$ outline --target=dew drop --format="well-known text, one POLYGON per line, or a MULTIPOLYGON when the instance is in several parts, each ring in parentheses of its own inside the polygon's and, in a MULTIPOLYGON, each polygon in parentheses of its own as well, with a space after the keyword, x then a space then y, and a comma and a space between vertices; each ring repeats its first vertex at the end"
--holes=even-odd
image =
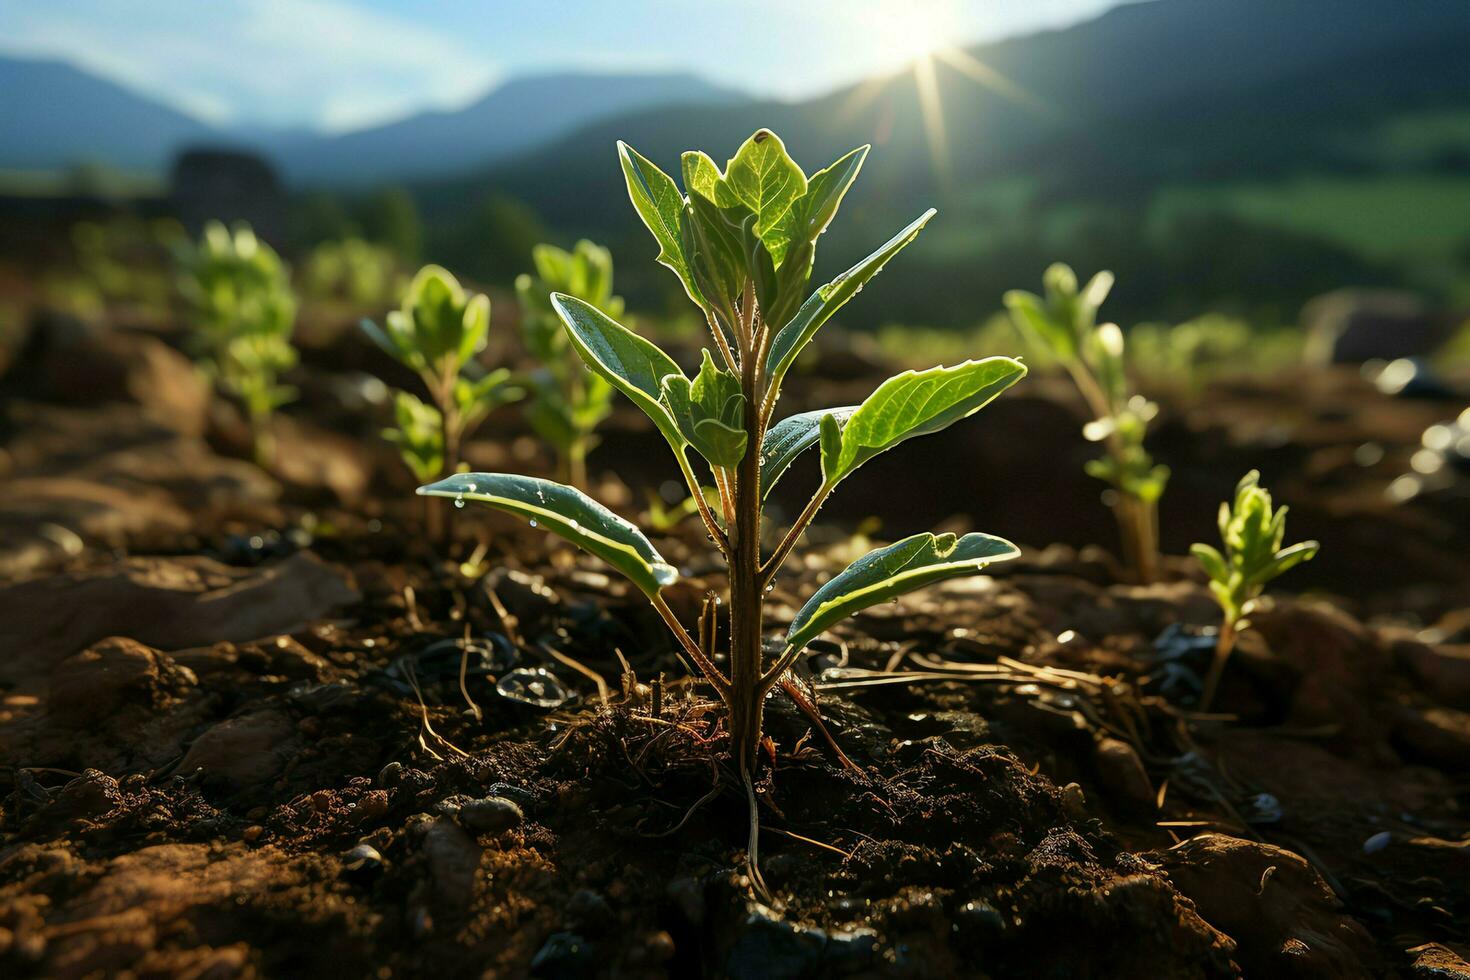
POLYGON ((462 509, 464 506, 464 501, 462 497, 459 497, 454 500, 454 506, 458 509, 462 509))
POLYGON ((529 522, 529 526, 532 528, 538 527, 538 521, 532 518, 529 522))
POLYGON ((767 584, 764 590, 767 594, 773 592, 775 587, 774 584, 767 584))

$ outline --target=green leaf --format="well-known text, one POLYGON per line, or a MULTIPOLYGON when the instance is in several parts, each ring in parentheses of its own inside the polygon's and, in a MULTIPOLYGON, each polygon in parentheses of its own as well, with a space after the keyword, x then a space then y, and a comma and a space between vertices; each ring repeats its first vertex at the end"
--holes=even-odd
POLYGON ((705 348, 700 372, 692 384, 682 374, 666 377, 663 383, 662 399, 690 444, 714 466, 733 467, 744 457, 748 439, 744 426, 745 400, 738 380, 731 372, 720 369, 715 365, 709 351, 705 348))
POLYGON ((533 526, 541 527, 568 540, 618 569, 650 598, 679 578, 675 569, 669 565, 636 527, 573 487, 545 480, 512 474, 484 473, 461 473, 418 489, 419 495, 447 497, 457 501, 474 500, 530 520, 533 526))
POLYGON ((1191 554, 1197 559, 1209 578, 1216 581, 1225 581, 1229 575, 1224 558, 1217 549, 1207 544, 1197 543, 1191 546, 1191 554))
POLYGON ((818 442, 823 418, 831 415, 840 427, 856 411, 857 405, 838 408, 818 410, 791 416, 773 425, 767 433, 764 441, 760 469, 761 494, 764 499, 791 464, 806 450, 818 442))
POLYGON ((830 485, 840 481, 868 459, 908 439, 940 430, 974 413, 1027 374, 1026 366, 1009 357, 992 357, 948 367, 941 366, 920 372, 908 371, 887 380, 860 405, 842 430, 839 451, 831 454, 824 438, 822 463, 825 478, 830 485))
MULTIPOLYGON (((779 266, 790 243, 791 224, 785 220, 793 203, 807 192, 807 177, 788 154, 780 138, 768 130, 763 129, 750 136, 728 163, 723 178, 716 186, 715 203, 725 208, 738 201, 756 216, 755 231, 769 252, 774 265, 779 266)), ((702 166, 697 172, 704 173, 702 166)))
POLYGON ((712 159, 702 151, 686 151, 681 157, 681 167, 685 191, 691 198, 696 192, 713 203, 717 192, 716 188, 724 176, 712 159))
POLYGON ((361 323, 368 335, 386 351, 406 365, 422 374, 456 373, 486 345, 490 315, 490 303, 486 296, 479 294, 469 296, 451 273, 439 266, 427 265, 420 269, 410 284, 400 308, 387 314, 385 330, 366 320, 361 323))
POLYGON ((689 246, 689 260, 691 273, 703 296, 728 327, 733 329, 736 319, 734 301, 742 292, 746 276, 740 225, 746 214, 741 208, 721 209, 697 189, 690 192, 689 203, 682 216, 684 237, 689 246))
POLYGON ((775 303, 761 307, 766 321, 778 327, 785 324, 797 307, 808 286, 814 261, 816 240, 832 220, 846 192, 858 174, 869 148, 865 146, 852 151, 810 179, 806 193, 792 204, 783 220, 779 235, 790 240, 779 266, 775 303))
POLYGON ((664 379, 673 376, 684 378, 678 365, 658 347, 612 319, 586 302, 560 293, 551 296, 552 305, 561 317, 572 344, 589 367, 632 400, 654 423, 676 451, 680 453, 688 441, 674 417, 660 400, 664 379))
POLYGON ((620 140, 618 150, 630 197, 640 217, 658 242, 660 250, 657 260, 672 270, 679 277, 691 299, 697 304, 704 305, 699 291, 693 280, 681 235, 681 217, 685 203, 684 197, 672 179, 655 165, 620 140))
POLYGON ((1296 566, 1315 557, 1320 549, 1319 541, 1309 540, 1289 547, 1276 552, 1266 567, 1250 577, 1248 583, 1252 585, 1263 585, 1296 566))
POLYGON ((417 479, 424 481, 432 480, 444 470, 444 453, 442 417, 439 411, 408 392, 396 391, 394 402, 395 427, 384 430, 383 434, 386 439, 398 446, 402 459, 417 479))
POLYGON ((455 379, 452 395, 459 411, 466 434, 474 428, 493 410, 523 397, 524 390, 510 383, 511 373, 509 369, 499 368, 474 381, 461 375, 455 379))
POLYGON ((913 241, 936 212, 932 207, 876 251, 813 293, 790 320, 780 328, 772 341, 766 367, 770 386, 777 388, 797 356, 824 323, 882 269, 889 260, 913 241))
POLYGON ((1034 294, 1021 290, 1011 290, 1004 294, 1003 301, 1010 312, 1012 321, 1023 338, 1036 349, 1047 352, 1061 360, 1075 359, 1078 354, 1078 340, 1070 324, 1060 323, 1052 319, 1042 299, 1034 294))
POLYGON ((1012 559, 1021 553, 1010 541, 980 533, 971 533, 959 538, 952 534, 937 535, 925 532, 868 553, 853 563, 819 589, 800 610, 788 630, 786 641, 789 646, 799 649, 841 620, 861 610, 941 580, 980 573, 990 563, 1012 559))
POLYGON ((794 203, 787 213, 785 233, 790 240, 812 242, 823 233, 835 215, 844 196, 855 180, 870 149, 868 144, 848 153, 809 179, 805 194, 794 203))

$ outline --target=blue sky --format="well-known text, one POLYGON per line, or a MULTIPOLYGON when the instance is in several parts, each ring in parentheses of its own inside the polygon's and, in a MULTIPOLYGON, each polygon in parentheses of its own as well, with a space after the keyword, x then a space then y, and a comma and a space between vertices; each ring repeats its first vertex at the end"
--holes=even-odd
POLYGON ((528 72, 558 70, 690 70, 746 91, 785 98, 808 96, 872 74, 898 68, 928 48, 943 44, 964 44, 1074 22, 1115 4, 1116 0, 724 0, 525 0, 517 3, 456 0, 5 0, 0 5, 0 51, 67 60, 214 122, 344 129, 380 122, 428 107, 454 107, 482 94, 499 79, 528 72))

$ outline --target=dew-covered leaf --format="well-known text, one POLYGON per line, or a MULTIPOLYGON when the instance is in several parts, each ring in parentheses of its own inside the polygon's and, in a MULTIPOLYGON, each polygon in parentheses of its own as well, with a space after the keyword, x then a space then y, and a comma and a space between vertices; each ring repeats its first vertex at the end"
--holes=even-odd
POLYGON ((787 418, 773 425, 765 436, 760 466, 761 496, 765 497, 788 468, 804 451, 818 443, 823 416, 832 415, 840 427, 856 410, 856 405, 801 413, 787 418))
POLYGON ((948 367, 941 366, 922 371, 908 371, 887 380, 850 417, 833 451, 830 439, 823 439, 823 469, 826 480, 834 485, 867 460, 907 439, 939 431, 956 421, 973 414, 1027 374, 1026 366, 1009 357, 992 357, 948 367))
POLYGON ((474 500, 529 520, 531 524, 561 536, 618 569, 650 598, 678 579, 677 573, 636 527, 575 488, 547 480, 512 474, 488 473, 462 473, 419 488, 419 495, 446 497, 457 501, 474 500))
POLYGON ((709 351, 704 349, 701 369, 692 384, 682 373, 664 378, 661 399, 688 442, 714 466, 733 467, 743 458, 748 440, 744 425, 745 400, 738 380, 731 372, 718 368, 714 363, 709 351))
MULTIPOLYGON (((725 207, 738 202, 755 214, 754 229, 768 251, 775 266, 779 266, 790 242, 791 227, 787 219, 791 207, 807 190, 807 177, 788 154, 780 138, 768 130, 761 129, 746 140, 726 166, 723 178, 715 186, 715 203, 725 207)), ((708 170, 697 164, 695 175, 707 180, 708 170)))
POLYGON ((632 400, 656 425, 678 453, 688 441, 675 419, 660 399, 664 379, 672 376, 683 377, 678 365, 658 347, 617 322, 586 302, 559 292, 551 296, 552 305, 561 317, 573 346, 589 367, 632 400))
POLYGON ((660 246, 657 260, 672 270, 679 277, 691 299, 702 305, 701 296, 693 280, 681 235, 681 217, 685 204, 685 198, 673 180, 659 168, 625 143, 618 141, 618 151, 630 198, 637 212, 660 246))
POLYGON ((871 606, 944 579, 977 574, 990 563, 1016 558, 1020 550, 1009 541, 982 533, 971 533, 958 538, 954 535, 924 532, 868 553, 853 563, 819 589, 800 610, 788 630, 786 641, 791 647, 800 648, 841 620, 871 606))
POLYGON ((872 279, 889 260, 914 240, 937 211, 929 209, 879 249, 813 293, 778 331, 772 341, 766 364, 770 386, 777 387, 795 359, 821 326, 872 279))

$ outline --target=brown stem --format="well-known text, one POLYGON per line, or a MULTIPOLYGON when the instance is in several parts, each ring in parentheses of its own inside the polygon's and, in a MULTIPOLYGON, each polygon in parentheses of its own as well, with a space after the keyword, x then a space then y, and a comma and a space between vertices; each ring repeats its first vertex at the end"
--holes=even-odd
POLYGON ((824 483, 816 492, 768 559, 759 569, 762 588, 773 579, 805 529, 811 523, 820 507, 836 485, 832 483, 824 483))
POLYGON ((699 669, 703 672, 723 698, 728 698, 731 682, 704 653, 678 620, 660 593, 654 593, 651 602, 699 669))
POLYGON ((675 452, 682 473, 691 496, 696 503, 697 508, 708 534, 722 553, 728 557, 730 548, 728 534, 719 524, 709 507, 699 482, 690 466, 684 449, 675 447, 675 452))
POLYGON ((1225 667, 1235 644, 1237 634, 1234 621, 1227 616, 1222 624, 1217 641, 1214 657, 1207 675, 1199 702, 1196 710, 1200 713, 1208 713, 1212 705, 1224 672, 1225 667))
MULTIPOLYGON (((1119 524, 1125 563, 1131 571, 1136 584, 1149 585, 1157 579, 1158 560, 1156 526, 1156 504, 1146 502, 1115 487, 1120 499, 1113 508, 1119 524)), ((1066 367, 1093 415, 1098 419, 1115 417, 1119 410, 1086 366, 1079 361, 1068 360, 1066 367)), ((1112 431, 1105 440, 1107 451, 1120 466, 1126 451, 1116 431, 1112 431)))
POLYGON ((578 436, 572 443, 568 450, 566 458, 567 478, 570 485, 583 490, 587 489, 587 470, 586 466, 587 444, 585 436, 578 436))
MULTIPOLYGON (((759 477, 760 439, 758 413, 746 412, 745 424, 748 437, 746 451, 736 469, 734 487, 734 511, 730 518, 731 541, 730 560, 730 636, 731 688, 729 702, 733 755, 742 774, 753 772, 761 731, 764 692, 761 687, 764 584, 760 573, 761 509, 759 477)), ((758 404, 758 383, 755 359, 742 352, 741 388, 748 406, 758 404)), ((753 317, 753 288, 746 287, 746 330, 753 317)), ((743 346, 750 341, 742 337, 743 346)))

